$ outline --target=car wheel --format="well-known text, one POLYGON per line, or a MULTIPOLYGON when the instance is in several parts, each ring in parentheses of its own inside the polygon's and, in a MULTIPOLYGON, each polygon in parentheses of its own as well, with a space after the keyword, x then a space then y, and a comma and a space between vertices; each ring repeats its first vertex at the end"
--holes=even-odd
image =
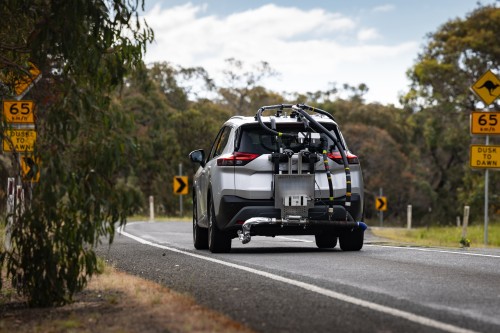
POLYGON ((334 248, 337 244, 337 236, 330 234, 316 234, 315 237, 316 244, 318 248, 334 248))
POLYGON ((355 230, 345 232, 345 233, 341 234, 339 238, 339 242, 340 248, 344 251, 359 251, 363 247, 364 237, 364 231, 360 229, 353 229, 355 230))
POLYGON ((197 209, 197 203, 196 196, 194 196, 193 199, 193 241, 195 249, 200 250, 204 249, 208 249, 208 229, 200 227, 198 224, 197 209))
POLYGON ((230 252, 231 248, 231 238, 224 232, 219 230, 217 226, 213 201, 212 201, 209 206, 210 211, 209 214, 208 242, 209 250, 213 253, 225 253, 230 252))

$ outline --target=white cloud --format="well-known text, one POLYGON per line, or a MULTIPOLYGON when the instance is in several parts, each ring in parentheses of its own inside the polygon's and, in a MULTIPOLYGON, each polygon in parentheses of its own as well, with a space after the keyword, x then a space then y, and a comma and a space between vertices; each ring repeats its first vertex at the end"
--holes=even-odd
POLYGON ((322 34, 351 29, 355 26, 354 21, 339 14, 332 13, 328 13, 321 9, 316 9, 308 11, 303 11, 297 8, 291 7, 279 7, 273 4, 269 4, 255 9, 233 14, 227 17, 224 21, 227 26, 234 28, 247 35, 247 33, 258 36, 277 38, 290 38, 297 34, 310 33, 320 33, 322 34))
POLYGON ((361 41, 366 41, 380 38, 380 36, 376 29, 374 28, 366 28, 358 31, 357 36, 358 40, 361 41))
POLYGON ((224 60, 232 57, 250 65, 266 60, 271 67, 281 73, 280 78, 272 78, 262 83, 266 88, 279 92, 303 92, 329 89, 329 82, 346 83, 356 85, 362 82, 367 84, 370 90, 367 100, 385 103, 397 103, 397 92, 405 89, 405 72, 417 50, 417 43, 410 42, 393 45, 374 44, 373 40, 380 36, 375 28, 360 28, 354 18, 320 9, 304 10, 293 7, 281 7, 271 4, 250 10, 239 12, 223 17, 205 14, 206 7, 189 4, 163 9, 157 5, 144 15, 146 20, 155 33, 155 42, 149 46, 145 58, 146 62, 156 62, 165 61, 185 67, 194 66, 202 66, 217 81, 226 65, 224 60), (366 40, 371 40, 370 44, 364 45, 366 40), (385 80, 391 81, 386 86, 385 80))

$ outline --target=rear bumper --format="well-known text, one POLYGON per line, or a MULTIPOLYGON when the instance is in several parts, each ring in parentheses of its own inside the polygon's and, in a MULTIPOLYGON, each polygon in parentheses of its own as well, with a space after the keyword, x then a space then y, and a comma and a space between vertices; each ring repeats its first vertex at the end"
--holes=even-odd
MULTIPOLYGON (((219 210, 216 218, 218 226, 220 230, 232 230, 241 229, 241 224, 248 219, 256 217, 281 219, 281 214, 280 210, 274 207, 274 199, 256 200, 246 199, 236 196, 223 196, 220 203, 219 210)), ((328 220, 328 199, 323 200, 316 200, 314 208, 310 209, 308 219, 313 220, 328 220)), ((363 206, 361 198, 359 194, 352 194, 351 201, 351 206, 346 208, 354 221, 363 221, 363 206)), ((281 227, 271 227, 270 235, 277 234, 314 234, 329 227, 322 224, 314 227, 315 230, 300 231, 304 227, 292 228, 285 230, 281 227)), ((344 209, 345 197, 334 199, 334 209, 333 220, 345 220, 345 211, 344 209)))

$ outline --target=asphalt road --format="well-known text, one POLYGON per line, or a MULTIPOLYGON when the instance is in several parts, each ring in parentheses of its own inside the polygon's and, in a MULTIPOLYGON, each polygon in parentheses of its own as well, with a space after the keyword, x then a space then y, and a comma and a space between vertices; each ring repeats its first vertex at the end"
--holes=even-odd
POLYGON ((154 281, 191 296, 199 303, 223 313, 259 332, 496 332, 500 332, 500 251, 491 249, 473 250, 402 247, 384 244, 367 232, 364 248, 359 252, 343 252, 339 249, 321 250, 316 248, 313 237, 304 236, 290 237, 252 237, 250 244, 242 245, 237 239, 233 239, 233 250, 227 254, 213 254, 207 251, 195 251, 192 245, 191 223, 182 222, 146 223, 129 223, 110 248, 102 245, 97 252, 111 261, 117 268, 154 281))

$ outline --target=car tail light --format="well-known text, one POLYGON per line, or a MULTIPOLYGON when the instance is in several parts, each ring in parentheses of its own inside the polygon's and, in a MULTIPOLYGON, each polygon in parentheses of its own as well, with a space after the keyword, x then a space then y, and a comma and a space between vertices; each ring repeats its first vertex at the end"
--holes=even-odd
POLYGON ((259 154, 240 152, 235 152, 232 154, 228 155, 224 155, 217 159, 217 165, 220 166, 243 166, 247 164, 259 156, 261 156, 259 154))
MULTIPOLYGON (((341 152, 332 152, 327 154, 328 158, 339 164, 342 164, 342 157, 340 153, 341 152)), ((346 156, 349 164, 359 164, 359 160, 357 156, 349 152, 346 152, 346 156)))

